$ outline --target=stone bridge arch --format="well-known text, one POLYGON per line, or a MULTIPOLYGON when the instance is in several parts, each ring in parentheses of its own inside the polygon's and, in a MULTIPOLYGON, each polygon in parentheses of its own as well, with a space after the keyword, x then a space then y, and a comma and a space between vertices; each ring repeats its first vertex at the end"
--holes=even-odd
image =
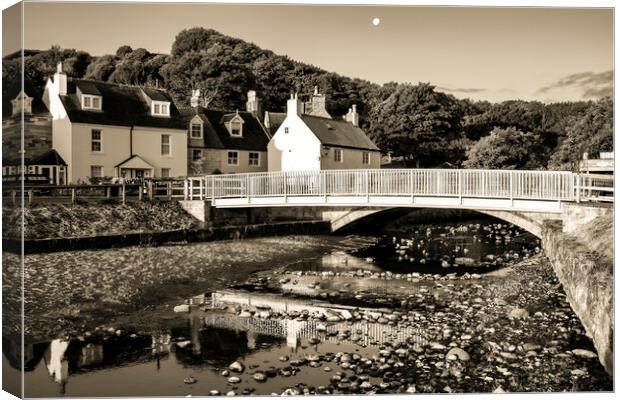
MULTIPOLYGON (((386 218, 402 216, 414 210, 412 207, 376 207, 374 208, 365 207, 361 208, 323 211, 322 216, 323 220, 330 221, 332 232, 338 232, 354 224, 370 218, 376 218, 384 214, 386 218)), ((526 212, 471 209, 472 211, 491 216, 518 226, 539 238, 542 238, 542 229, 544 221, 549 220, 562 220, 562 214, 554 213, 526 212)))

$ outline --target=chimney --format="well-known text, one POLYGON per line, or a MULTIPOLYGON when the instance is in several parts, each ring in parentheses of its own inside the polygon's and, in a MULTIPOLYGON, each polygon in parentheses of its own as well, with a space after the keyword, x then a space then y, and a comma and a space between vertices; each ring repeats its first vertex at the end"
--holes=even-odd
POLYGON ((357 111, 355 103, 349 110, 347 114, 343 117, 347 122, 351 122, 354 126, 358 126, 359 124, 359 115, 357 111))
POLYGON ((253 90, 249 90, 247 94, 248 100, 246 103, 246 111, 249 112, 253 113, 256 117, 261 118, 262 115, 261 102, 256 93, 257 92, 253 90))
POLYGON ((298 97, 297 93, 293 94, 295 95, 291 94, 291 98, 287 101, 287 116, 289 116, 295 114, 299 116, 300 114, 301 116, 302 108, 302 104, 298 97))
POLYGON ((309 115, 322 117, 332 119, 331 115, 327 112, 326 107, 326 97, 324 94, 320 94, 316 85, 314 88, 314 92, 311 96, 310 101, 305 104, 305 113, 309 115))
POLYGON ((57 65, 57 70, 53 77, 54 81, 54 85, 55 85, 59 95, 66 95, 67 93, 67 76, 63 71, 62 62, 58 62, 57 65))
POLYGON ((200 89, 192 89, 192 95, 191 93, 190 103, 191 107, 197 107, 201 106, 202 101, 200 94, 200 89))

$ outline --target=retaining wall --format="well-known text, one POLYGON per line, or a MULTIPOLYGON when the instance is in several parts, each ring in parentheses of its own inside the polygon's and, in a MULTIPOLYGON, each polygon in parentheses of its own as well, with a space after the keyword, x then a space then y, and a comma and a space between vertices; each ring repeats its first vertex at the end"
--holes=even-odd
MULTIPOLYGON (((613 374, 613 346, 614 316, 613 285, 613 261, 594 252, 584 243, 575 236, 563 231, 562 223, 558 221, 550 221, 544 224, 542 231, 542 245, 545 253, 552 263, 555 273, 562 284, 571 307, 580 319, 588 335, 593 341, 598 353, 600 361, 609 374, 613 374)), ((613 238, 609 236, 609 245, 613 246, 613 238)))

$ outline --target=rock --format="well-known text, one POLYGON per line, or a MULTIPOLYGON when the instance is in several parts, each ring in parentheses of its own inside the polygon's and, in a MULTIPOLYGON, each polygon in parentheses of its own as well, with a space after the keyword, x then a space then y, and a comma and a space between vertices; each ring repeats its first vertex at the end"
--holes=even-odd
POLYGON ((430 344, 430 348, 433 350, 443 350, 447 347, 437 342, 431 342, 430 344))
POLYGON ((242 318, 248 318, 252 317, 252 315, 249 311, 245 310, 241 312, 240 312, 238 316, 242 318))
POLYGON ((239 377, 235 376, 232 376, 228 378, 228 382, 232 384, 236 384, 241 382, 241 379, 239 377))
POLYGON ((457 356, 455 357, 462 361, 467 361, 470 359, 470 355, 464 350, 460 348, 456 347, 451 349, 450 349, 446 355, 446 358, 450 356, 457 356))
POLYGON ((316 330, 319 332, 324 332, 328 329, 327 328, 324 324, 319 323, 316 327, 316 330))
POLYGON ((244 371, 245 370, 245 366, 240 362, 238 361, 236 361, 229 365, 229 369, 230 371, 240 373, 244 371))
POLYGON ((197 382, 197 378, 196 380, 193 376, 188 376, 190 377, 187 377, 182 381, 186 384, 193 384, 197 382))
POLYGON ((416 393, 416 386, 414 385, 409 385, 407 389, 406 388, 406 393, 407 393, 411 394, 416 393))
POLYGON ((173 310, 176 313, 189 313, 190 311, 190 306, 186 304, 182 304, 174 307, 173 310))
POLYGON ((359 388, 363 390, 367 390, 372 389, 373 385, 368 381, 365 381, 360 384, 359 388))
POLYGON ((539 351, 541 348, 541 346, 537 344, 531 343, 526 343, 522 345, 523 349, 523 350, 527 352, 534 351, 539 351))
POLYGON ((596 358, 598 357, 597 354, 591 351, 583 349, 576 349, 572 350, 572 352, 574 355, 585 358, 596 358))
POLYGON ((574 369, 572 370, 571 371, 571 375, 576 376, 578 377, 587 375, 588 373, 588 372, 582 369, 574 369))
POLYGON ((221 373, 222 376, 226 377, 230 375, 230 371, 226 370, 223 370, 221 373))
POLYGON ((528 318, 530 314, 529 313, 526 309, 522 308, 512 308, 508 314, 509 319, 521 319, 528 318))
POLYGON ((236 393, 235 392, 231 390, 232 391, 227 392, 226 395, 227 396, 236 396, 236 393))
POLYGON ((182 341, 176 342, 176 346, 182 349, 192 345, 191 341, 189 340, 186 340, 182 341))
POLYGON ((500 386, 496 388, 492 393, 498 394, 502 393, 506 393, 506 391, 500 386))
POLYGON ((221 393, 217 390, 211 390, 209 393, 210 396, 219 396, 220 394, 221 393))
POLYGON ((257 381, 258 382, 265 382, 267 379, 267 377, 265 373, 260 372, 256 372, 253 376, 253 379, 257 381))
POLYGON ((470 266, 475 264, 475 260, 473 258, 467 257, 458 257, 454 260, 456 264, 461 265, 470 266))

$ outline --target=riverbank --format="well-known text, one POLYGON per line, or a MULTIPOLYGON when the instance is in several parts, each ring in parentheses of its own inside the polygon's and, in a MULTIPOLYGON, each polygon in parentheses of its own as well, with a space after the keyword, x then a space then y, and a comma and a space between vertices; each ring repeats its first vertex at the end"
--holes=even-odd
MULTIPOLYGON (((123 204, 116 201, 103 201, 98 203, 69 204, 51 203, 28 206, 24 208, 24 239, 33 239, 87 237, 144 232, 160 232, 201 227, 202 224, 183 209, 178 202, 134 202, 123 204)), ((21 214, 19 208, 4 206, 2 210, 4 238, 20 238, 21 214)))
MULTIPOLYGON (((252 239, 154 247, 130 247, 97 251, 90 250, 29 255, 25 257, 25 291, 26 337, 44 338, 74 331, 84 324, 89 325, 112 320, 134 313, 139 310, 150 310, 169 301, 177 301, 188 296, 221 288, 258 270, 270 268, 276 263, 283 263, 328 250, 334 240, 317 237, 301 236, 284 236, 252 239)), ((4 276, 3 297, 5 316, 5 334, 18 334, 20 315, 9 310, 20 310, 20 268, 18 255, 3 253, 4 276)))

